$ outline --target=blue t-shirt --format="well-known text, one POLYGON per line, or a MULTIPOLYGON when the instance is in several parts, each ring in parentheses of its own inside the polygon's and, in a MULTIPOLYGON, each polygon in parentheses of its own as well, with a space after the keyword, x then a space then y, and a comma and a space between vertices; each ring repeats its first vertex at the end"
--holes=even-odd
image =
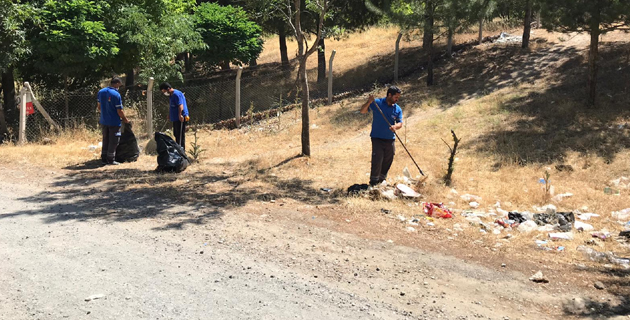
POLYGON ((170 97, 170 107, 169 116, 171 121, 174 122, 179 121, 179 106, 183 104, 183 109, 182 116, 185 117, 189 115, 187 105, 186 99, 184 95, 181 91, 174 89, 174 90, 170 97))
POLYGON ((112 126, 116 126, 120 127, 122 123, 120 117, 117 112, 117 110, 121 110, 123 109, 121 97, 119 93, 116 89, 111 87, 107 87, 99 91, 98 96, 98 101, 101 107, 101 113, 99 123, 103 125, 112 126))
POLYGON ((387 139, 396 140, 395 133, 389 129, 391 125, 403 122, 403 116, 401 108, 396 104, 391 106, 387 103, 386 98, 380 98, 375 100, 369 107, 373 114, 372 130, 370 136, 373 138, 387 139), (374 103, 379 104, 378 105, 389 122, 388 124, 383 117, 377 109, 374 103))

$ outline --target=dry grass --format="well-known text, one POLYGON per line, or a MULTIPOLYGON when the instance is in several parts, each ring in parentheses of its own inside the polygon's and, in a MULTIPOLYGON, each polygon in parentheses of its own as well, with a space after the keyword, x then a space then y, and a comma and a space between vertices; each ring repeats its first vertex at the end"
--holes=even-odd
MULTIPOLYGON (((429 178, 421 190, 424 201, 443 202, 458 210, 456 219, 436 222, 437 228, 461 245, 476 243, 493 252, 502 252, 521 259, 543 261, 552 257, 557 268, 575 262, 586 263, 575 248, 590 239, 590 235, 577 233, 574 241, 557 243, 567 247, 563 253, 539 251, 533 241, 546 238, 546 233, 521 234, 512 230, 513 239, 502 240, 508 232, 481 234, 478 227, 470 227, 459 214, 470 206, 458 196, 468 193, 482 197, 480 212, 493 212, 498 201, 504 210, 534 211, 533 206, 544 205, 544 193, 538 180, 549 170, 556 194, 570 192, 573 196, 555 204, 559 210, 596 212, 602 216, 589 221, 598 230, 605 228, 614 234, 624 227, 611 219, 611 212, 630 207, 629 190, 621 190, 621 196, 607 195, 603 190, 613 178, 630 175, 630 137, 628 128, 619 130, 616 126, 630 120, 629 113, 620 111, 629 103, 627 88, 615 87, 617 80, 602 81, 602 90, 611 94, 613 98, 602 98, 600 110, 589 110, 580 105, 583 82, 579 77, 584 49, 559 48, 560 43, 541 43, 528 52, 509 46, 483 46, 465 54, 454 62, 440 63, 438 72, 444 79, 440 86, 428 89, 423 86, 421 74, 408 78, 401 101, 406 117, 406 125, 400 133, 410 151, 429 178), (449 152, 441 139, 450 142, 450 128, 463 139, 453 178, 456 194, 440 182, 446 170, 449 152), (555 165, 572 165, 573 172, 557 171, 555 165), (467 227, 463 232, 452 232, 455 222, 467 227)), ((422 210, 416 204, 403 201, 392 202, 340 197, 349 185, 367 182, 370 165, 369 116, 356 112, 367 96, 361 96, 340 101, 331 106, 319 106, 311 110, 311 158, 300 158, 300 113, 298 109, 238 130, 200 131, 199 142, 206 150, 199 163, 174 179, 149 173, 155 165, 154 157, 143 156, 138 163, 121 166, 121 174, 110 178, 123 179, 128 188, 183 189, 181 197, 195 201, 204 198, 216 204, 240 206, 253 201, 280 199, 309 204, 334 203, 344 209, 344 217, 379 216, 381 207, 407 217, 422 215, 422 210), (320 188, 337 189, 332 195, 321 193, 320 188)), ((81 148, 98 143, 99 137, 95 133, 81 131, 59 137, 55 146, 28 145, 24 147, 0 146, 0 164, 25 163, 54 167, 96 159, 98 155, 81 148)), ((392 53, 389 46, 371 46, 375 39, 394 39, 396 29, 371 29, 365 33, 340 42, 330 41, 327 48, 345 48, 337 58, 339 68, 349 70, 375 55, 392 53)), ((406 166, 413 174, 417 170, 398 143, 397 154, 389 176, 393 184, 406 166)), ((624 254, 629 250, 615 241, 600 242, 596 249, 624 254)), ((259 63, 274 61, 278 53, 269 40, 259 63)), ((611 73, 619 67, 619 62, 611 58, 602 67, 602 73, 611 73)), ((615 45, 604 48, 604 56, 614 56, 615 45)), ((100 175, 115 169, 105 168, 94 173, 100 175)), ((559 35, 545 35, 546 40, 557 39, 559 35)))

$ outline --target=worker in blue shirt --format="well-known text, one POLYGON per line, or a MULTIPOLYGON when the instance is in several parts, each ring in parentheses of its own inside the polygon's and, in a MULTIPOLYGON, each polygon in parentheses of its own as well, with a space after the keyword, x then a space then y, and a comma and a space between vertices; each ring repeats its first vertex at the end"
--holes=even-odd
POLYGON ((103 164, 118 165, 119 163, 115 161, 116 149, 119 143, 121 134, 121 122, 130 123, 124 114, 121 96, 118 91, 122 83, 120 78, 115 77, 110 82, 110 86, 99 91, 98 96, 98 101, 97 106, 100 113, 100 118, 99 122, 102 127, 102 143, 101 160, 103 164))
POLYGON ((372 145, 371 170, 369 183, 372 187, 386 180, 388 172, 392 164, 395 153, 395 132, 402 128, 403 118, 402 110, 397 104, 402 92, 397 86, 391 86, 387 91, 386 97, 377 99, 370 95, 367 102, 361 107, 360 111, 363 115, 372 110, 373 115, 372 124, 372 129, 370 134, 372 145), (387 121, 380 115, 377 104, 387 119, 387 121))
POLYGON ((184 95, 181 91, 172 88, 170 84, 165 82, 161 84, 159 88, 166 96, 170 97, 170 106, 167 120, 171 121, 173 124, 173 131, 176 141, 182 148, 185 152, 185 137, 186 125, 189 120, 189 114, 186 99, 184 95))

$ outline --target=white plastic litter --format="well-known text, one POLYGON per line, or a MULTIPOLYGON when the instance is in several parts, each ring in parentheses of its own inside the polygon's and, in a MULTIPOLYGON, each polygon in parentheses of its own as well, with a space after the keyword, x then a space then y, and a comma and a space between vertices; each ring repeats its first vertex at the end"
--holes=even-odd
POLYGON ((574 226, 576 230, 586 231, 590 231, 594 230, 594 227, 592 225, 579 221, 575 221, 574 226))

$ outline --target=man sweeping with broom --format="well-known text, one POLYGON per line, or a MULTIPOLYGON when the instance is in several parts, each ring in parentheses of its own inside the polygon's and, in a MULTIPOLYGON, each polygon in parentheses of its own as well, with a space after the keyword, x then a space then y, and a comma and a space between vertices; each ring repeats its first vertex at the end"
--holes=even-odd
POLYGON ((386 180, 388 172, 392 164, 395 152, 396 131, 402 128, 403 118, 402 109, 397 104, 402 92, 397 86, 391 86, 387 91, 386 97, 377 99, 370 95, 367 102, 361 107, 360 111, 363 115, 371 111, 373 112, 372 130, 370 135, 372 144, 371 173, 369 182, 370 186, 374 186, 386 180))

